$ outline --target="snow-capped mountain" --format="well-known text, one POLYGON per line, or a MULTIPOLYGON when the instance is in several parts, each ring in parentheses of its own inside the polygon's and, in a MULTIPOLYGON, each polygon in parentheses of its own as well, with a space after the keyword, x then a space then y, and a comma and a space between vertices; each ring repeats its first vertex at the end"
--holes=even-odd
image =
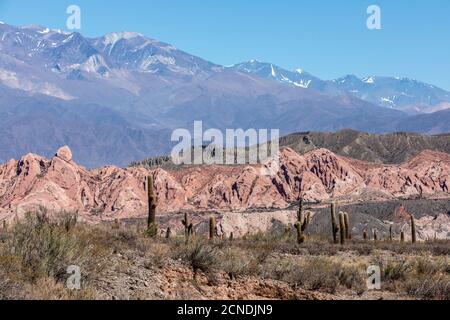
POLYGON ((300 69, 293 71, 287 71, 276 65, 268 63, 260 62, 256 60, 252 60, 250 61, 237 64, 228 68, 230 69, 251 74, 254 74, 264 78, 273 79, 278 81, 284 83, 297 87, 308 89, 313 82, 321 82, 323 81, 306 72, 300 69))
POLYGON ((348 92, 361 99, 389 108, 399 109, 411 113, 427 113, 436 111, 436 106, 450 101, 450 92, 444 90, 435 86, 412 79, 395 77, 388 77, 370 76, 362 79, 349 75, 334 81, 340 88, 348 92))
MULTIPOLYGON (((302 70, 287 71, 277 66, 254 61, 226 68, 182 51, 171 45, 131 32, 112 33, 98 38, 87 38, 79 33, 68 33, 38 26, 16 27, 0 23, 0 163, 30 152, 48 156, 62 145, 69 145, 77 156, 75 160, 89 167, 111 164, 125 165, 132 161, 156 155, 167 154, 171 148, 171 132, 178 128, 191 129, 195 120, 203 120, 204 129, 213 128, 223 130, 231 128, 278 129, 284 134, 300 131, 334 131, 347 128, 372 132, 384 132, 396 128, 385 124, 401 123, 408 117, 405 113, 368 102, 375 98, 361 94, 363 90, 389 99, 391 94, 380 90, 370 91, 371 85, 377 85, 378 78, 362 80, 354 79, 354 84, 344 81, 324 81, 302 70)), ((440 126, 432 128, 433 132, 446 130, 449 125, 444 121, 440 126)), ((414 88, 394 87, 410 94, 414 88)), ((447 104, 443 102, 436 109, 445 109, 447 104)))
POLYGON ((170 45, 145 37, 141 34, 128 32, 112 33, 99 38, 92 39, 86 38, 78 33, 67 33, 38 26, 13 27, 6 24, 0 24, 0 52, 7 55, 8 59, 2 59, 3 68, 7 69, 6 60, 9 60, 9 66, 13 68, 23 65, 32 65, 70 79, 83 79, 87 76, 108 77, 126 77, 126 71, 162 74, 169 72, 190 76, 201 74, 208 75, 220 69, 220 67, 206 61, 183 52, 170 45))
POLYGON ((333 83, 325 81, 299 68, 291 71, 284 69, 274 64, 253 60, 241 63, 228 67, 229 69, 240 72, 256 75, 260 77, 272 80, 294 87, 305 89, 310 89, 318 91, 325 94, 334 96, 345 93, 340 90, 333 83))
POLYGON ((404 111, 410 113, 427 113, 448 108, 448 103, 450 103, 450 92, 446 91, 435 86, 407 78, 371 76, 360 79, 352 74, 332 81, 323 80, 301 69, 289 71, 271 63, 260 62, 256 60, 250 60, 252 61, 240 63, 230 67, 234 70, 251 74, 277 81, 281 83, 306 89, 312 89, 328 95, 341 95, 347 93, 366 101, 385 107, 404 111))

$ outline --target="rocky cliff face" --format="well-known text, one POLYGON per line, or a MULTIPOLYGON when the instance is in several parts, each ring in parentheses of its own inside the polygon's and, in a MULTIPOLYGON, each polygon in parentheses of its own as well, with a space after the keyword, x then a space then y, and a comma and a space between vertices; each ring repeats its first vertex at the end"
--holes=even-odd
POLYGON ((119 217, 123 218, 145 216, 146 210, 145 177, 151 174, 154 178, 160 215, 186 210, 199 211, 215 210, 224 211, 245 211, 249 209, 286 209, 290 202, 302 197, 309 201, 326 201, 336 197, 342 201, 375 200, 415 197, 449 197, 450 176, 450 155, 428 151, 423 152, 408 162, 398 166, 367 163, 339 156, 325 149, 320 149, 301 156, 291 149, 282 149, 280 156, 280 170, 273 176, 261 175, 260 166, 215 166, 191 167, 173 171, 159 169, 149 170, 141 168, 123 169, 111 166, 93 170, 88 170, 76 164, 68 147, 62 147, 51 160, 32 154, 27 155, 18 161, 12 160, 0 166, 0 219, 9 218, 41 206, 53 211, 69 210, 78 212, 87 219, 95 220, 119 217))

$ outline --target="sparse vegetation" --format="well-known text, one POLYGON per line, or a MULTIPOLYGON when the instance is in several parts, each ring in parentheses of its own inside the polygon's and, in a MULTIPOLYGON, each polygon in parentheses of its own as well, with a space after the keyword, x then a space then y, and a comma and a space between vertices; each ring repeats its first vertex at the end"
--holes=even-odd
MULTIPOLYGON (((7 229, 2 229, 2 240, 0 244, 0 299, 103 299, 115 284, 114 290, 120 293, 127 292, 136 298, 159 298, 148 293, 153 281, 163 288, 162 283, 169 283, 168 288, 188 288, 185 297, 190 298, 192 294, 203 295, 205 288, 211 288, 217 294, 231 290, 238 284, 256 281, 285 289, 274 290, 268 297, 296 297, 285 293, 298 290, 355 299, 366 296, 366 272, 369 265, 380 266, 382 273, 382 291, 376 294, 381 297, 387 293, 399 298, 426 299, 449 299, 450 263, 449 259, 450 247, 448 241, 433 241, 412 244, 386 240, 372 242, 348 239, 345 233, 346 226, 345 215, 341 215, 344 244, 335 246, 333 238, 323 239, 308 234, 308 241, 299 244, 295 229, 290 228, 283 232, 262 233, 232 240, 218 237, 209 242, 208 230, 204 237, 192 233, 192 221, 185 215, 186 233, 181 235, 171 231, 171 237, 149 237, 146 228, 125 222, 121 223, 120 228, 111 228, 111 224, 92 226, 79 223, 75 214, 60 214, 57 219, 49 217, 45 211, 27 214, 24 219, 10 224, 7 229), (70 264, 80 266, 82 271, 82 289, 71 291, 66 288, 67 268, 70 264), (141 274, 147 285, 142 287, 138 282, 128 282, 141 274)), ((161 289, 170 297, 181 289, 161 289)), ((299 217, 304 221, 308 217, 299 211, 299 217)))
MULTIPOLYGON (((91 231, 83 226, 77 226, 75 216, 65 213, 60 215, 58 219, 50 218, 45 210, 34 213, 27 213, 23 219, 13 224, 5 233, 2 244, 0 244, 0 267, 2 275, 0 278, 3 282, 2 287, 7 283, 14 283, 14 288, 21 288, 25 299, 30 295, 29 288, 38 288, 42 290, 50 286, 57 288, 67 280, 67 268, 72 265, 79 266, 82 270, 82 280, 87 287, 99 276, 108 249, 102 244, 94 241, 91 237, 91 231)), ((49 295, 41 291, 36 298, 44 298, 49 295)), ((70 294, 60 296, 70 298, 70 294)), ((80 297, 78 292, 77 297, 80 297)))

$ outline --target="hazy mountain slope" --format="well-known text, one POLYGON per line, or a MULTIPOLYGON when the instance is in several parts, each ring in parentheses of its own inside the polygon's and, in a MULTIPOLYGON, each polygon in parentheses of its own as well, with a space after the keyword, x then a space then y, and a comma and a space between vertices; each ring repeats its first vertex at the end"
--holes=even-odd
POLYGON ((0 108, 0 162, 4 162, 13 158, 18 159, 18 154, 39 153, 49 157, 53 155, 55 148, 68 143, 74 151, 79 152, 74 158, 89 167, 96 167, 103 163, 125 164, 131 161, 145 157, 150 154, 155 155, 164 150, 169 153, 170 145, 166 143, 171 133, 164 129, 151 129, 137 126, 132 124, 121 115, 109 108, 93 104, 63 103, 59 100, 43 97, 38 100, 33 97, 23 97, 18 104, 0 108), (154 153, 156 149, 158 153, 154 153))
POLYGON ((388 130, 391 128, 396 128, 396 130, 424 133, 427 134, 437 134, 450 132, 450 109, 441 111, 429 114, 422 114, 413 116, 394 122, 385 128, 388 130))

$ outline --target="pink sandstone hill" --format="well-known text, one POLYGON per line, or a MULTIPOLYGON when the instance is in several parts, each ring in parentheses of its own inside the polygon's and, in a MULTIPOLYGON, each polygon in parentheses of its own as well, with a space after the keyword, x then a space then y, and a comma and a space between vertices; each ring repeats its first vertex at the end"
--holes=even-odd
POLYGON ((344 201, 392 199, 414 197, 450 197, 450 155, 426 150, 403 165, 380 165, 358 161, 336 155, 325 149, 317 150, 302 156, 287 147, 280 152, 280 170, 273 176, 261 176, 261 166, 213 166, 189 167, 174 171, 159 169, 130 168, 126 169, 111 166, 92 170, 88 170, 76 164, 68 147, 62 147, 51 160, 30 153, 18 161, 12 160, 0 166, 0 220, 11 218, 42 206, 51 211, 77 211, 87 220, 140 217, 146 215, 146 202, 145 181, 147 175, 153 175, 158 199, 158 214, 164 215, 185 210, 194 211, 204 211, 213 210, 238 212, 256 208, 266 210, 275 208, 286 209, 290 202, 302 197, 307 200, 320 202, 338 198, 344 201))

